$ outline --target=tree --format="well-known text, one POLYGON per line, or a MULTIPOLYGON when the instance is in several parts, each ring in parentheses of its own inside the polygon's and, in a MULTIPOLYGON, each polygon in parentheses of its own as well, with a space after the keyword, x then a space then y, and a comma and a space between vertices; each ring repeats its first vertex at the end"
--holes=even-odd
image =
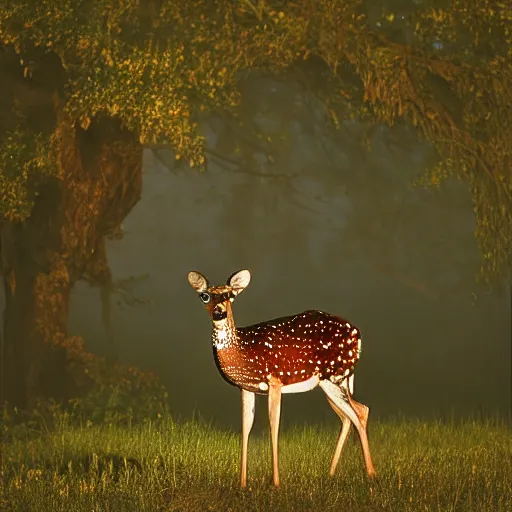
POLYGON ((356 0, 257 0, 188 0, 52 1, 28 2, 13 0, 0 7, 0 197, 2 269, 6 298, 2 368, 6 400, 23 407, 40 394, 68 398, 76 393, 76 371, 70 380, 69 368, 80 367, 82 378, 91 359, 78 340, 69 340, 66 333, 67 310, 71 286, 82 278, 103 287, 106 302, 112 281, 104 249, 104 238, 113 234, 140 197, 142 150, 146 146, 172 146, 176 157, 194 166, 205 166, 205 157, 197 117, 202 110, 228 113, 236 119, 240 84, 247 73, 291 73, 320 98, 334 128, 343 116, 362 117, 391 124, 404 118, 438 149, 440 162, 425 175, 425 181, 437 186, 451 174, 467 181, 473 195, 485 276, 498 279, 510 269, 512 249, 511 195, 512 53, 511 12, 498 1, 453 0, 446 9, 429 9, 415 14, 414 46, 374 29, 364 15, 364 2, 356 0), (441 39, 449 49, 442 51, 433 43, 441 39))

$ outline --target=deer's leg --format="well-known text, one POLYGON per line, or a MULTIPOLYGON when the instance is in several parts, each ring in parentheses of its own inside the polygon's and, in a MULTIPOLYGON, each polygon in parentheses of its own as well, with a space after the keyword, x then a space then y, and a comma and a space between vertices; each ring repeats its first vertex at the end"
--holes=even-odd
POLYGON ((352 399, 348 390, 337 385, 328 380, 322 380, 319 384, 322 389, 326 394, 332 407, 335 409, 339 416, 344 415, 353 423, 357 430, 359 435, 368 476, 372 477, 376 476, 376 472, 372 462, 367 434, 367 422, 369 410, 368 407, 352 399))
POLYGON ((335 449, 332 459, 329 474, 330 472, 330 476, 334 476, 340 457, 349 434, 351 427, 351 422, 349 418, 344 414, 340 410, 332 401, 327 394, 327 399, 330 405, 342 421, 342 425, 335 449))
POLYGON ((354 393, 354 374, 352 374, 347 380, 342 383, 342 386, 347 387, 351 395, 355 394, 354 393))
MULTIPOLYGON (((338 439, 332 459, 330 470, 330 476, 334 476, 342 452, 350 431, 352 425, 350 419, 345 414, 341 413, 338 407, 331 400, 328 395, 327 398, 328 402, 332 408, 342 421, 342 425, 338 439)), ((345 389, 348 389, 351 394, 353 393, 354 383, 354 376, 353 374, 340 385, 345 389)))
POLYGON ((269 382, 268 400, 269 416, 271 437, 273 470, 273 482, 276 487, 279 487, 278 453, 278 439, 280 416, 282 383, 277 379, 273 379, 271 378, 269 382))
POLYGON ((247 459, 249 435, 253 425, 255 412, 255 394, 251 392, 242 389, 241 393, 242 401, 242 445, 241 468, 240 478, 241 482, 241 487, 246 487, 247 483, 247 459))

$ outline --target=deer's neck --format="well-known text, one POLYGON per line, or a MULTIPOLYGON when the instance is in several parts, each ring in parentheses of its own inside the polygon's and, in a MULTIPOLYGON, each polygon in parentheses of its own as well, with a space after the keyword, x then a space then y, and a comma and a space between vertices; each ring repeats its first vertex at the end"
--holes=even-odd
POLYGON ((212 337, 212 345, 218 350, 220 350, 234 347, 238 344, 239 340, 233 317, 232 315, 228 315, 225 319, 213 322, 212 337))

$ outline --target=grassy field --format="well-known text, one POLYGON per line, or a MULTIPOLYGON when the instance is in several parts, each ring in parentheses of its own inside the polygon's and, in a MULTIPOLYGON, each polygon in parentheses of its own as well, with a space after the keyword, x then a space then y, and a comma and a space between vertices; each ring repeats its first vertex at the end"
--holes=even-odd
POLYGON ((374 460, 379 476, 378 481, 370 484, 365 477, 360 449, 353 431, 335 478, 328 477, 328 468, 337 433, 334 426, 283 430, 280 440, 281 489, 275 490, 271 485, 269 437, 265 435, 251 437, 249 448, 249 489, 242 491, 238 486, 240 443, 239 434, 216 430, 197 422, 178 424, 168 419, 132 428, 85 426, 78 428, 63 424, 43 434, 18 431, 15 437, 4 436, 2 449, 4 477, 0 509, 7 511, 117 511, 344 511, 465 511, 512 511, 512 432, 506 426, 495 423, 469 422, 458 424, 426 423, 406 421, 371 423, 370 438, 374 460))

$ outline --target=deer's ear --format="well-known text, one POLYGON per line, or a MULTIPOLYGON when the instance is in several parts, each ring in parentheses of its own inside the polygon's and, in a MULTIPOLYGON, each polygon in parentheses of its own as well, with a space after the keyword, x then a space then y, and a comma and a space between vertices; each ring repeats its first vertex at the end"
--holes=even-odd
POLYGON ((243 291, 248 285, 250 283, 251 277, 250 271, 246 269, 243 269, 232 274, 227 280, 227 284, 233 288, 233 292, 235 295, 243 291))
POLYGON ((188 280, 191 286, 199 293, 207 289, 208 287, 208 282, 206 278, 200 273, 196 271, 192 271, 188 273, 188 280))

